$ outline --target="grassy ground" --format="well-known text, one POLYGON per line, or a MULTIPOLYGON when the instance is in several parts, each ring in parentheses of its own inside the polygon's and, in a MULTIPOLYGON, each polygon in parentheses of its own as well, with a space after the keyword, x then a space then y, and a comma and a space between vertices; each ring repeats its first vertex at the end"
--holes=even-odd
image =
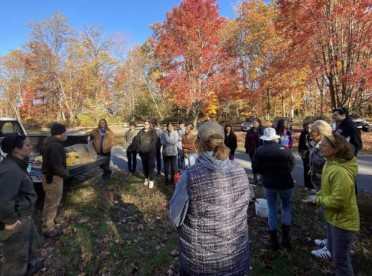
MULTIPOLYGON (((109 182, 103 183, 99 176, 99 171, 92 171, 90 175, 86 175, 65 186, 65 195, 62 203, 60 219, 62 219, 61 225, 67 233, 59 240, 42 239, 39 255, 45 259, 46 269, 38 275, 178 275, 177 244, 177 233, 173 230, 168 221, 169 200, 173 192, 173 187, 161 185, 162 179, 157 177, 155 189, 151 190, 144 186, 142 176, 129 176, 117 171, 109 182)), ((311 275, 328 274, 331 261, 316 260, 311 257, 310 250, 315 249, 312 239, 325 237, 323 223, 318 214, 316 207, 302 202, 307 193, 304 189, 296 187, 293 198, 293 222, 292 231, 293 249, 289 251, 283 249, 275 253, 270 250, 266 224, 266 219, 254 216, 254 205, 249 206, 249 221, 251 245, 251 275, 311 275)), ((372 268, 372 253, 369 251, 372 247, 371 229, 372 221, 372 195, 359 195, 362 227, 355 244, 353 262, 360 275, 370 275, 372 268)), ((256 197, 262 197, 262 187, 255 187, 256 197)), ((41 217, 41 206, 37 207, 36 219, 41 217)), ((40 220, 36 222, 40 227, 40 220)))

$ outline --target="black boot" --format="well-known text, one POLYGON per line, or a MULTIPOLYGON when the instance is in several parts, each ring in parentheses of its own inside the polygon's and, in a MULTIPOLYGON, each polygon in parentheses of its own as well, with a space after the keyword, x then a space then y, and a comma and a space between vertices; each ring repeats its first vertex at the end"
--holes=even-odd
POLYGON ((165 173, 164 178, 165 176, 164 185, 169 185, 168 174, 165 173))
POLYGON ((291 247, 290 234, 289 236, 290 230, 290 226, 288 225, 282 225, 282 243, 283 247, 288 248, 286 249, 290 249, 291 247))
POLYGON ((173 185, 175 184, 174 179, 174 174, 171 174, 170 184, 173 185))
POLYGON ((271 230, 273 231, 269 231, 270 235, 271 244, 272 250, 277 251, 279 248, 279 243, 277 234, 277 230, 271 230))

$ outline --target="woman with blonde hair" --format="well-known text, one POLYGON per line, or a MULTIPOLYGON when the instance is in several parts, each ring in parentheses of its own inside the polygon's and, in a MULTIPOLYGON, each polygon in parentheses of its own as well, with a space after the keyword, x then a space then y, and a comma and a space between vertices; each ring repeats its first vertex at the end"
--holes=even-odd
MULTIPOLYGON (((310 151, 309 158, 309 163, 310 169, 309 173, 311 178, 311 182, 316 191, 318 191, 321 189, 321 185, 322 173, 323 167, 326 161, 325 157, 321 154, 320 149, 321 141, 324 137, 332 134, 332 128, 330 124, 323 120, 317 120, 311 124, 310 131, 310 136, 312 140, 313 147, 310 151)), ((318 250, 313 250, 311 253, 315 256, 323 259, 327 259, 331 257, 331 253, 327 250, 327 239, 315 239, 314 241, 316 245, 322 247, 318 250)), ((324 212, 320 208, 320 213, 324 212)))
POLYGON ((177 184, 170 206, 170 216, 172 224, 178 230, 180 247, 179 251, 180 275, 244 275, 249 269, 249 255, 248 218, 247 213, 249 201, 253 197, 247 175, 239 163, 229 159, 230 150, 224 143, 225 131, 219 124, 212 122, 205 122, 199 126, 197 142, 199 157, 195 165, 186 169, 182 174, 177 184))

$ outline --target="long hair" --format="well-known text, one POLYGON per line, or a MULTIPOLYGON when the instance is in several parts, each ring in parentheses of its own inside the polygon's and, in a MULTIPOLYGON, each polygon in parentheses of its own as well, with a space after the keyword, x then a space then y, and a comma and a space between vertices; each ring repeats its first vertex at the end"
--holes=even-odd
POLYGON ((257 121, 259 125, 259 127, 262 126, 262 122, 261 121, 258 117, 256 117, 252 119, 252 123, 253 121, 257 121))
POLYGON ((100 129, 101 128, 100 123, 102 121, 106 122, 105 123, 105 129, 106 131, 111 129, 109 127, 106 119, 102 118, 103 119, 100 119, 98 123, 98 127, 96 128, 100 129))
POLYGON ((232 127, 231 124, 226 124, 224 128, 225 136, 227 133, 227 127, 230 127, 230 131, 231 135, 236 136, 235 132, 234 132, 232 127))
POLYGON ((285 124, 286 120, 284 119, 279 119, 277 123, 276 132, 276 134, 280 136, 284 134, 285 124))
POLYGON ((149 131, 154 131, 155 129, 155 127, 152 121, 152 120, 147 119, 142 122, 147 123, 149 123, 149 131))
POLYGON ((200 140, 202 139, 198 138, 198 152, 201 153, 207 151, 213 151, 214 153, 215 158, 219 160, 224 160, 228 159, 230 153, 230 149, 224 144, 223 139, 220 135, 218 135, 214 134, 209 137, 208 141, 200 140))
POLYGON ((352 145, 346 141, 345 137, 344 137, 338 133, 335 133, 331 135, 324 136, 324 138, 336 151, 335 157, 344 159, 348 161, 350 161, 354 156, 353 152, 352 145))

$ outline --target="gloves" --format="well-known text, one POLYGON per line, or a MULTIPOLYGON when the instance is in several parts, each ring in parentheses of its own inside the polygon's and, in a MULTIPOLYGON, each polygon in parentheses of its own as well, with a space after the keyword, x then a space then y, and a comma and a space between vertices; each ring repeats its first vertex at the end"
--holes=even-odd
POLYGON ((315 204, 316 202, 316 195, 311 195, 307 197, 303 200, 303 202, 308 203, 310 203, 315 204))

